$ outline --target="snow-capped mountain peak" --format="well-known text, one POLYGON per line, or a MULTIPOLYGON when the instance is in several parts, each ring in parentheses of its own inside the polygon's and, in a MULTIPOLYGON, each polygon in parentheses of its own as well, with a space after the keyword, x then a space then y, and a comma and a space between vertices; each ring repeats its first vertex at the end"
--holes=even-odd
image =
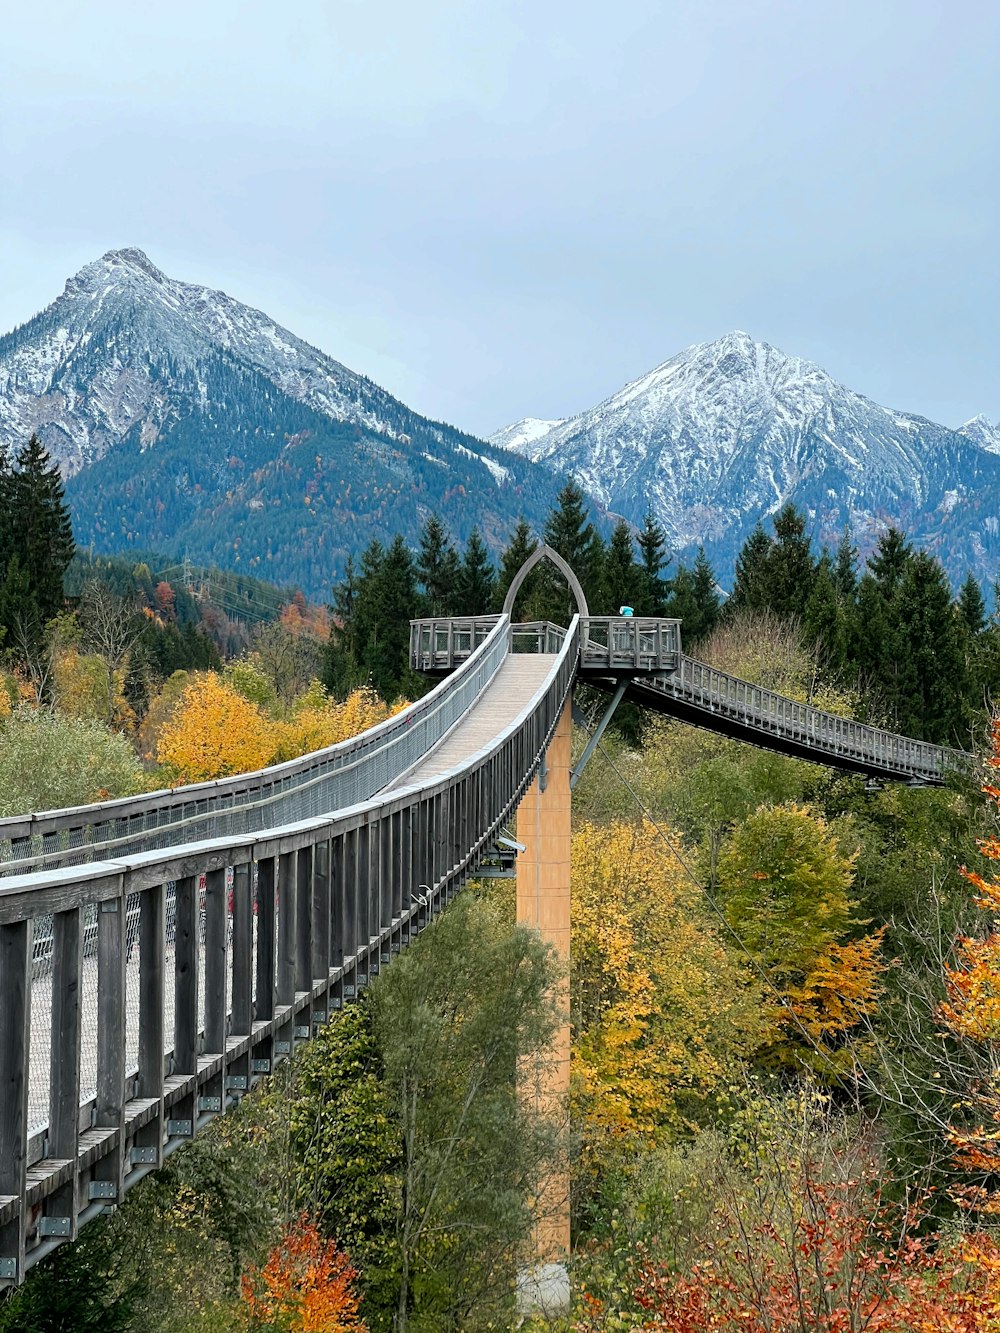
POLYGON ((715 553, 725 573, 748 527, 790 499, 807 511, 815 537, 834 541, 847 521, 861 545, 872 542, 889 518, 911 529, 918 515, 956 525, 973 493, 986 453, 1000 453, 997 428, 978 420, 955 432, 916 416, 887 409, 844 386, 817 365, 736 330, 716 340, 693 345, 622 387, 591 409, 552 425, 529 418, 492 436, 492 441, 571 474, 607 508, 638 523, 651 505, 678 551, 701 543, 715 553))
POLYGON ((398 533, 414 545, 429 512, 442 512, 459 542, 475 527, 494 550, 500 549, 518 512, 539 527, 560 486, 551 474, 448 425, 426 419, 374 383, 292 334, 264 313, 217 290, 168 277, 138 248, 112 249, 76 272, 50 307, 0 339, 0 453, 9 455, 36 432, 64 473, 77 541, 107 552, 152 550, 296 581, 310 595, 326 596, 341 562, 376 538, 387 545, 398 533))
POLYGON ((984 414, 978 414, 961 426, 958 433, 973 441, 981 448, 993 454, 1000 454, 1000 424, 995 424, 984 414))
POLYGON ((396 436, 394 399, 372 383, 295 336, 261 312, 221 292, 167 277, 140 249, 128 248, 109 251, 69 279, 61 296, 25 326, 0 339, 0 447, 9 447, 35 429, 68 476, 98 458, 137 425, 151 444, 177 409, 169 391, 176 372, 195 374, 208 357, 222 354, 260 373, 284 393, 335 420, 355 422, 390 438, 396 436), (169 352, 169 371, 159 358, 169 352))

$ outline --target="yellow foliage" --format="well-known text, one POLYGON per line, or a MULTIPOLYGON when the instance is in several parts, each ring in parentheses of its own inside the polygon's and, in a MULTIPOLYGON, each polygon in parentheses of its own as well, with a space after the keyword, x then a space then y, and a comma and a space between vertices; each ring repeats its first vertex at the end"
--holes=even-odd
POLYGON ((782 806, 762 806, 729 833, 718 861, 718 879, 727 921, 786 1004, 780 1036, 759 1054, 769 1063, 797 1066, 805 1061, 829 1078, 850 1069, 855 1053, 842 1041, 876 1005, 884 962, 881 956, 882 931, 854 939, 856 905, 850 896, 856 855, 844 851, 835 834, 822 816, 794 803, 782 806))
POLYGON ((606 827, 584 822, 573 837, 573 912, 571 956, 574 1098, 589 1156, 600 1155, 602 1145, 633 1136, 650 1141, 684 1130, 706 1099, 722 1089, 737 1062, 759 1043, 766 1019, 753 978, 730 954, 701 908, 698 891, 651 824, 617 821, 606 827))
POLYGON ((75 644, 53 653, 52 663, 52 690, 54 703, 61 712, 73 717, 107 721, 113 712, 108 672, 104 660, 96 654, 81 653, 75 644))
POLYGON ((253 770, 319 750, 352 737, 386 719, 405 704, 390 708, 369 688, 356 689, 342 704, 331 700, 318 682, 314 682, 288 719, 275 720, 227 679, 215 673, 175 673, 150 709, 146 740, 155 747, 157 757, 180 782, 196 782, 253 770))
POLYGON ((292 719, 275 724, 276 742, 274 756, 276 761, 290 759, 349 739, 385 720, 405 704, 390 709, 371 688, 363 687, 354 690, 342 704, 329 698, 321 685, 314 680, 304 696, 297 702, 292 719))
POLYGON ((213 673, 207 673, 188 684, 173 714, 161 729, 157 746, 157 758, 184 784, 260 769, 270 761, 274 748, 273 725, 254 704, 245 699, 213 673))

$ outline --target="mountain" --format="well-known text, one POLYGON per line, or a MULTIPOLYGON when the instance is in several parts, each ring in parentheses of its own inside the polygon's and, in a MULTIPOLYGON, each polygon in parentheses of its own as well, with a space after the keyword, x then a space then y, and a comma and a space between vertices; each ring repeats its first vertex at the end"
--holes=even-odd
POLYGON ((156 550, 302 587, 311 596, 324 597, 347 554, 400 532, 413 543, 427 514, 438 510, 461 541, 476 524, 494 550, 502 545, 519 513, 540 525, 559 488, 559 481, 527 460, 414 412, 383 389, 304 342, 263 314, 222 293, 168 278, 138 249, 109 252, 69 279, 61 296, 32 320, 0 339, 0 448, 11 452, 35 431, 65 474, 77 543, 107 552, 156 550))
POLYGON ((1000 424, 994 424, 983 414, 979 414, 959 427, 959 433, 973 441, 981 448, 991 453, 1000 454, 1000 424))
POLYGON ((650 505, 680 553, 703 543, 724 585, 730 583, 735 555, 754 524, 790 500, 807 513, 811 533, 819 541, 834 544, 847 523, 862 551, 869 551, 888 522, 896 522, 919 545, 937 552, 956 581, 972 568, 979 577, 995 578, 1000 564, 1000 431, 981 416, 956 431, 915 415, 889 410, 837 382, 818 366, 737 332, 713 342, 694 345, 632 382, 594 408, 550 425, 529 417, 494 434, 492 442, 529 459, 569 472, 605 507, 639 524, 650 505))

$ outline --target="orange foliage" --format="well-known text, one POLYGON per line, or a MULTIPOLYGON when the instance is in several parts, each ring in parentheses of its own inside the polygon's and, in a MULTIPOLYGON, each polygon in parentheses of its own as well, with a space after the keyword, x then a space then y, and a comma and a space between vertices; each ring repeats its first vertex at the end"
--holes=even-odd
MULTIPOLYGON (((787 1181, 780 1209, 719 1208, 698 1262, 685 1275, 652 1260, 644 1264, 634 1298, 644 1313, 641 1328, 651 1333, 706 1333, 710 1330, 750 1333, 855 1333, 993 1333, 997 1328, 996 1276, 1000 1262, 1000 1250, 988 1236, 974 1236, 949 1251, 939 1235, 920 1236, 918 1210, 893 1208, 881 1198, 877 1170, 871 1165, 840 1181, 826 1179, 814 1164, 802 1163, 801 1178, 787 1181)), ((602 1302, 586 1297, 586 1316, 574 1325, 575 1333, 595 1333, 608 1327, 602 1302)))
POLYGON ((283 606, 280 613, 280 621, 283 627, 295 637, 306 637, 325 644, 329 638, 330 624, 329 614, 324 607, 308 605, 301 593, 296 593, 291 602, 283 606))
MULTIPOLYGON (((962 937, 958 942, 959 967, 945 969, 948 997, 940 1012, 948 1028, 958 1036, 977 1042, 995 1042, 1000 1036, 1000 878, 995 874, 988 877, 962 866, 962 873, 977 891, 976 904, 992 918, 990 930, 983 938, 962 937)), ((979 1088, 976 1099, 988 1122, 967 1130, 954 1129, 951 1134, 958 1166, 978 1174, 995 1175, 1000 1171, 1000 1087, 994 1079, 993 1086, 979 1088)), ((1000 1197, 988 1188, 970 1185, 956 1192, 963 1203, 987 1214, 1000 1215, 1000 1197)), ((991 753, 985 764, 995 772, 1000 769, 1000 714, 994 714, 991 724, 991 753)), ((995 836, 978 840, 979 851, 989 861, 1000 862, 1000 840, 995 836)), ((1000 810, 1000 788, 988 781, 981 789, 1000 810)))
POLYGON ((251 1269, 241 1280, 242 1296, 248 1327, 276 1327, 294 1333, 365 1333, 366 1326, 358 1314, 360 1302, 351 1285, 357 1275, 348 1258, 333 1242, 324 1239, 306 1214, 301 1214, 290 1226, 261 1269, 251 1269))
POLYGON ((872 934, 847 943, 830 943, 816 959, 799 984, 788 984, 787 999, 797 1021, 817 1044, 826 1043, 855 1028, 861 1018, 876 1010, 879 992, 879 979, 886 966, 880 952, 885 928, 881 928, 872 934))

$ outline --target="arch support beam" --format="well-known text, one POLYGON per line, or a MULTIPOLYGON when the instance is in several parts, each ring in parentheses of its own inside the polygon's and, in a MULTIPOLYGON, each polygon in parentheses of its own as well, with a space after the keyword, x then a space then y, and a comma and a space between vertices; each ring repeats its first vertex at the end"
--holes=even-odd
POLYGON ((511 617, 517 595, 530 572, 544 559, 549 560, 567 581, 577 606, 577 610, 581 618, 589 618, 589 610, 583 588, 571 567, 561 555, 546 544, 540 544, 513 578, 505 598, 502 612, 511 617))

